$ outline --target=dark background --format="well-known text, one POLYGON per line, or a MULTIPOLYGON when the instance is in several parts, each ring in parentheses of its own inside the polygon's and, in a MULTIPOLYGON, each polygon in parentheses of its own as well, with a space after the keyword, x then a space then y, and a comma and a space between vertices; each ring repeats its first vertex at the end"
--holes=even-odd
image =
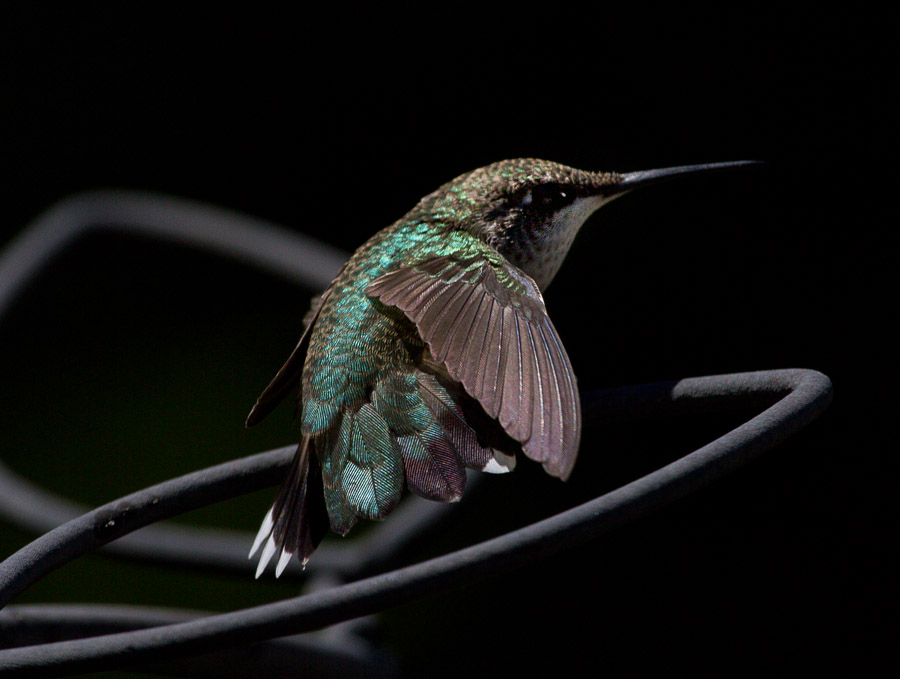
MULTIPOLYGON (((0 24, 0 161, 6 171, 0 237, 5 243, 52 203, 79 191, 110 187, 149 190, 196 199, 260 216, 351 250, 440 184, 474 167, 512 156, 544 157, 586 169, 627 170, 750 158, 768 161, 766 169, 673 184, 618 200, 589 222, 545 299, 585 389, 746 370, 803 367, 824 371, 835 383, 835 401, 823 417, 795 438, 714 486, 596 542, 508 575, 382 615, 380 637, 408 676, 483 671, 578 673, 585 666, 612 676, 665 673, 726 676, 756 673, 869 674, 888 661, 897 638, 896 443, 888 405, 896 405, 896 340, 887 321, 895 315, 896 215, 884 207, 895 189, 896 113, 887 106, 897 87, 894 17, 844 11, 613 12, 600 6, 592 16, 519 6, 498 21, 450 7, 421 22, 375 14, 164 9, 38 9, 10 6, 0 24)), ((2 455, 13 468, 60 493, 94 506, 167 477, 295 440, 289 407, 257 430, 244 431, 242 417, 296 341, 308 292, 208 257, 127 239, 96 236, 70 251, 17 306, 0 333, 2 455)), ((575 505, 695 448, 737 422, 710 416, 637 428, 590 427, 571 481, 563 485, 525 463, 511 476, 490 479, 462 505, 458 523, 423 546, 421 556, 447 551, 575 505)), ((25 593, 18 601, 105 601, 228 610, 294 595, 290 586, 139 566, 92 556, 71 564, 25 593)), ((270 491, 199 512, 185 520, 254 530, 271 496, 270 491)), ((33 536, 0 525, 0 552, 10 554, 33 536)))

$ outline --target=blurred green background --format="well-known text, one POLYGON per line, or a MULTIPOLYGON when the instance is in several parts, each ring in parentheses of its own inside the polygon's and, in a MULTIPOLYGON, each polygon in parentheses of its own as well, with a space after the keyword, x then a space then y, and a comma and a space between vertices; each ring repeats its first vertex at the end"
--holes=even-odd
MULTIPOLYGON (((301 295, 284 283, 209 256, 133 237, 92 235, 75 245, 47 272, 12 311, 2 333, 2 384, 16 386, 2 390, 4 462, 42 487, 92 507, 160 481, 253 452, 288 444, 294 439, 290 406, 273 416, 273 422, 250 432, 241 422, 263 380, 268 343, 274 333, 289 347, 299 327, 301 295), (233 304, 249 286, 263 294, 258 304, 241 304, 240 315, 233 304), (229 331, 253 316, 263 321, 249 332, 229 331)), ((183 607, 216 611, 271 601, 289 595, 292 589, 263 582, 116 561, 90 555, 72 563, 28 590, 18 601, 95 601, 183 607)), ((186 515, 178 520, 212 526, 253 529, 271 501, 271 491, 251 495, 186 515)), ((33 537, 4 525, 0 538, 0 548, 6 556, 33 537)))
MULTIPOLYGON (((779 10, 773 13, 597 10, 597 16, 519 8, 502 26, 459 15, 401 29, 386 15, 339 17, 308 10, 281 13, 86 7, 47 8, 14 3, 0 24, 3 92, 2 158, 10 176, 0 189, 4 243, 44 209, 73 192, 109 187, 157 191, 217 204, 274 221, 349 251, 442 183, 469 169, 506 157, 537 155, 588 169, 630 170, 755 157, 770 162, 767 170, 667 186, 612 203, 585 230, 545 298, 584 389, 745 370, 804 367, 822 370, 835 382, 836 402, 821 420, 788 443, 722 482, 624 530, 531 567, 381 615, 379 642, 398 658, 404 676, 457 676, 466 670, 577 673, 586 665, 616 677, 662 671, 721 677, 774 669, 820 675, 865 672, 885 659, 896 635, 895 456, 888 402, 896 342, 887 320, 895 305, 896 220, 880 201, 893 185, 881 165, 893 158, 894 114, 886 105, 896 80, 891 17, 779 10)), ((133 238, 97 234, 75 245, 28 291, 0 329, 0 409, 3 462, 50 490, 93 506, 164 479, 297 440, 290 405, 252 431, 242 426, 249 407, 295 344, 311 293, 211 256, 133 238)), ((590 427, 572 481, 561 485, 527 463, 505 478, 491 478, 459 506, 457 520, 421 545, 422 557, 474 542, 587 500, 700 445, 741 419, 707 417, 638 428, 590 427)), ((16 602, 122 602, 224 611, 293 596, 294 586, 128 563, 93 555, 73 562, 24 593, 16 602)), ((178 520, 255 531, 275 489, 200 510, 178 520)), ((0 524, 0 555, 9 555, 35 536, 0 524)))

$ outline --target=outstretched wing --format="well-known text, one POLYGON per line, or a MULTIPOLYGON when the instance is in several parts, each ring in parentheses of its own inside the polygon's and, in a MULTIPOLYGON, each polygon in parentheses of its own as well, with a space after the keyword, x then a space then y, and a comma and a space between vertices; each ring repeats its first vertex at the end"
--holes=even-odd
POLYGON ((527 457, 542 463, 548 474, 567 479, 576 460, 581 428, 581 410, 576 381, 568 356, 546 311, 538 286, 524 272, 505 262, 482 258, 460 259, 444 255, 390 272, 372 281, 365 292, 385 305, 399 308, 416 326, 435 360, 439 361, 492 418, 496 418, 509 436, 521 443, 527 457))
POLYGON ((313 326, 324 303, 331 291, 330 286, 323 294, 313 300, 310 311, 304 320, 306 324, 305 329, 297 345, 285 363, 260 396, 247 418, 246 423, 247 427, 253 426, 270 414, 290 392, 298 390, 313 326))

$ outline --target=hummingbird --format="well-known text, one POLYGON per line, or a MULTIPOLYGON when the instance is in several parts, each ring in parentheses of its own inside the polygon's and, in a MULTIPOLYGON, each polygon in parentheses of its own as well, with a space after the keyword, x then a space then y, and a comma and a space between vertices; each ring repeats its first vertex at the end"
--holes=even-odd
POLYGON ((304 567, 328 529, 345 536, 359 518, 383 520, 400 500, 405 487, 421 497, 442 502, 459 501, 466 485, 466 468, 497 474, 513 470, 520 455, 541 464, 549 475, 567 480, 577 458, 583 420, 573 365, 548 314, 542 294, 556 274, 583 224, 598 208, 632 190, 676 176, 736 168, 756 161, 702 164, 626 173, 584 171, 546 160, 512 158, 462 174, 421 199, 407 214, 369 239, 351 257, 325 291, 313 299, 299 343, 250 411, 246 425, 256 425, 290 393, 297 393, 301 440, 286 478, 264 519, 248 557, 262 548, 256 578, 277 553, 276 577, 296 554, 304 567))

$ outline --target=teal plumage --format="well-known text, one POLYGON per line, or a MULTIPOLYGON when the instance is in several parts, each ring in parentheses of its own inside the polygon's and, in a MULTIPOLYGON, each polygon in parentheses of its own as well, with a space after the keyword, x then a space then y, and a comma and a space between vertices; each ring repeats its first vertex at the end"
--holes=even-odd
MULTIPOLYGON (((381 234, 356 252, 333 285, 313 328, 302 380, 301 434, 315 438, 324 437, 331 454, 322 459, 327 502, 332 514, 332 529, 345 534, 357 517, 380 520, 399 502, 405 477, 434 479, 433 487, 412 485, 421 495, 442 500, 456 500, 461 496, 465 481, 463 468, 438 418, 453 408, 454 399, 432 374, 421 370, 426 346, 410 321, 366 294, 366 289, 377 277, 410 261, 425 261, 447 250, 440 233, 433 230, 417 238, 417 223, 407 223, 381 234), (417 247, 410 248, 398 263, 398 243, 417 242, 417 247), (401 461, 414 468, 407 474, 401 461)), ((488 248, 470 234, 451 234, 460 250, 473 255, 488 248)), ((477 438, 472 432, 468 446, 477 446, 477 438)))

